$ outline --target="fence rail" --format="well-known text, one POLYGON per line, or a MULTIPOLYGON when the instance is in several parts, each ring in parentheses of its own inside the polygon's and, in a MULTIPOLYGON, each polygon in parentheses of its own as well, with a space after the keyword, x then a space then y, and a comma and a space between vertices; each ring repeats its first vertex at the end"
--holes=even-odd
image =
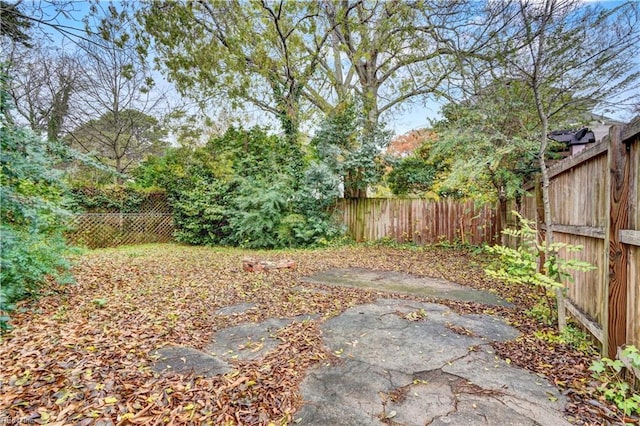
MULTIPOLYGON (((627 126, 613 126, 608 136, 600 143, 549 168, 550 183, 549 188, 554 233, 556 241, 583 246, 583 251, 563 255, 586 261, 597 267, 594 271, 574 273, 575 281, 567 286, 567 310, 590 331, 602 344, 603 352, 610 357, 615 357, 618 347, 628 343, 640 346, 640 137, 640 117, 627 126)), ((540 196, 533 195, 524 199, 521 212, 528 219, 544 223, 540 196)), ((534 192, 540 194, 539 186, 534 192)))
POLYGON ((442 241, 468 243, 472 244, 493 243, 500 232, 497 228, 496 209, 493 205, 476 206, 473 202, 463 203, 449 200, 435 202, 419 199, 387 199, 369 198, 367 199, 343 199, 338 202, 339 215, 346 226, 348 235, 357 241, 373 241, 385 238, 389 238, 401 243, 410 242, 421 244, 437 243, 442 241))
POLYGON ((168 242, 172 240, 174 229, 172 215, 165 213, 85 213, 74 216, 71 231, 67 233, 67 239, 74 244, 91 248, 115 247, 121 245, 168 242))

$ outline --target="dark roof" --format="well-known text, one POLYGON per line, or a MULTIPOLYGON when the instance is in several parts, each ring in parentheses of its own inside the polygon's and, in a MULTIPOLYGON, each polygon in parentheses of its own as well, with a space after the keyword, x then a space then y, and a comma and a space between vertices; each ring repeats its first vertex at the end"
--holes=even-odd
POLYGON ((560 142, 565 142, 569 146, 578 145, 582 145, 595 142, 595 136, 593 132, 587 128, 583 128, 577 131, 565 130, 561 130, 553 131, 546 136, 551 139, 560 142))

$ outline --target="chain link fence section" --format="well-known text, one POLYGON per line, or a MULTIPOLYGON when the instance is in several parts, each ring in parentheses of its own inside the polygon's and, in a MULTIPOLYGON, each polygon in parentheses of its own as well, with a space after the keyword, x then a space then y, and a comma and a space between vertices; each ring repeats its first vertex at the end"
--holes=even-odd
POLYGON ((172 215, 168 213, 85 213, 74 215, 72 223, 72 230, 67 233, 67 239, 72 244, 92 249, 125 245, 169 242, 173 240, 174 227, 172 215))

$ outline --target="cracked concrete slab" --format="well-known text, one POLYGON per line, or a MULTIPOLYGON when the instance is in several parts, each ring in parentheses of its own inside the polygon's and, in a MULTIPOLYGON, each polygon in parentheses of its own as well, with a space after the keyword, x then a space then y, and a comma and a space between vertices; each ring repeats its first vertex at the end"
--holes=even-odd
POLYGON ((442 305, 402 300, 382 299, 373 304, 356 306, 325 322, 321 327, 326 347, 344 361, 338 365, 325 364, 312 369, 302 383, 301 389, 305 404, 296 414, 295 421, 301 424, 377 425, 390 422, 405 425, 443 424, 515 424, 558 425, 568 424, 562 415, 566 401, 556 388, 537 376, 497 358, 489 342, 516 338, 519 333, 500 319, 486 315, 458 315, 442 305), (461 335, 452 330, 457 327, 473 331, 471 336, 461 335))
POLYGON ((234 305, 228 306, 218 309, 215 313, 218 315, 228 315, 241 314, 253 309, 257 308, 256 304, 252 303, 241 303, 234 305))
POLYGON ((228 363, 218 358, 205 353, 194 348, 183 346, 166 346, 155 351, 152 355, 157 358, 151 369, 157 372, 164 374, 193 374, 198 376, 211 377, 229 372, 233 369, 228 363))
POLYGON ((349 309, 339 316, 328 320, 322 327, 324 342, 329 349, 343 358, 357 356, 360 360, 389 369, 416 371, 437 368, 455 359, 466 355, 469 347, 485 343, 489 340, 505 340, 517 337, 519 333, 511 327, 486 315, 462 317, 442 305, 391 299, 381 299, 376 304, 359 306, 349 309), (476 332, 477 336, 463 336, 447 328, 445 324, 453 324, 459 322, 476 332), (412 313, 426 316, 416 321, 410 321, 403 317, 412 313))
POLYGON ((458 399, 456 409, 446 415, 437 417, 429 424, 433 426, 466 425, 512 426, 536 426, 544 423, 531 418, 524 417, 517 411, 512 409, 501 401, 473 396, 462 395, 458 399))
POLYGON ((414 379, 407 384, 396 388, 386 395, 386 403, 383 417, 388 418, 397 424, 408 425, 424 425, 439 417, 444 417, 455 410, 457 401, 452 389, 452 383, 457 378, 448 376, 436 370, 429 374, 420 376, 414 375, 414 379))
MULTIPOLYGON (((496 357, 491 345, 491 341, 503 341, 516 338, 520 333, 497 316, 485 315, 460 315, 443 305, 382 297, 374 303, 355 306, 335 317, 320 323, 324 346, 339 358, 338 364, 330 362, 318 365, 307 372, 300 389, 305 403, 294 416, 295 424, 310 425, 426 425, 466 424, 475 425, 545 425, 554 426, 568 424, 562 414, 567 399, 546 380, 496 357)), ((202 352, 193 348, 170 346, 156 351, 158 359, 152 368, 159 372, 192 373, 209 377, 230 371, 234 360, 256 360, 275 349, 280 342, 277 331, 294 321, 317 320, 317 316, 299 316, 294 318, 269 319, 259 323, 247 323, 218 331, 213 342, 202 352)), ((475 291, 459 293, 457 288, 439 280, 426 284, 424 280, 397 273, 381 273, 361 270, 356 277, 337 285, 350 285, 359 280, 358 286, 399 291, 402 286, 407 291, 419 294, 427 287, 430 298, 437 292, 445 298, 503 304, 499 299, 475 291)), ((235 315, 257 307, 249 303, 223 308, 217 312, 221 315, 235 315)))
POLYGON ((345 269, 333 269, 317 273, 304 279, 305 282, 319 284, 363 288, 403 293, 408 293, 431 298, 483 303, 488 305, 505 306, 512 306, 510 303, 489 292, 481 291, 440 279, 425 277, 419 277, 402 272, 390 271, 379 271, 357 268, 349 268, 345 269))
POLYGON ((267 353, 275 349, 280 342, 276 335, 277 331, 295 321, 301 321, 313 319, 311 316, 303 315, 291 318, 273 318, 257 323, 245 323, 237 326, 224 329, 216 333, 214 342, 205 348, 208 353, 227 361, 234 360, 239 360, 243 361, 260 359, 267 353))
POLYGON ((309 425, 380 425, 378 416, 381 411, 381 392, 390 391, 392 387, 388 376, 384 370, 366 363, 352 360, 347 360, 339 365, 326 366, 309 373, 304 381, 303 388, 315 389, 319 398, 305 398, 305 404, 295 417, 300 424, 309 425))
POLYGON ((463 378, 473 383, 482 383, 484 388, 499 389, 503 394, 499 399, 504 403, 508 402, 509 407, 524 417, 535 416, 537 422, 552 424, 555 419, 554 413, 559 405, 563 407, 566 403, 566 398, 552 385, 547 380, 520 368, 512 366, 507 362, 495 356, 489 347, 484 350, 471 352, 465 357, 443 367, 443 371, 463 378))

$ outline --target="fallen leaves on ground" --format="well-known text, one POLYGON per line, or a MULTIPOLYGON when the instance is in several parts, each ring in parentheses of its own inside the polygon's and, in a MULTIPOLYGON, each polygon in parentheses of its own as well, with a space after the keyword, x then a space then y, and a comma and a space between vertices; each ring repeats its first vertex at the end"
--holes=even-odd
MULTIPOLYGON (((459 313, 488 313, 502 315, 525 332, 523 339, 498 346, 498 353, 521 366, 543 374, 566 388, 585 382, 588 359, 578 353, 556 349, 544 352, 531 334, 536 322, 523 320, 522 310, 530 307, 534 299, 528 290, 490 280, 482 271, 483 257, 469 251, 437 248, 403 249, 381 246, 349 246, 319 250, 263 252, 170 245, 156 245, 92 251, 80 258, 73 271, 78 284, 61 287, 51 286, 39 301, 24 305, 13 315, 13 330, 0 345, 0 417, 38 424, 235 424, 288 424, 302 403, 299 386, 308 368, 320 362, 333 362, 335 356, 324 350, 318 323, 355 305, 371 302, 383 294, 369 290, 331 287, 301 283, 302 276, 328 269, 354 267, 396 271, 445 279, 475 288, 492 291, 517 305, 517 309, 491 308, 475 303, 443 302, 459 313), (302 314, 317 315, 317 320, 294 322, 278 331, 279 346, 259 361, 236 361, 232 372, 212 378, 159 374, 152 371, 153 351, 167 345, 185 345, 200 349, 210 342, 216 331, 245 322, 255 322, 274 317, 291 317, 302 314), (266 273, 249 273, 242 270, 242 258, 249 256, 272 260, 293 259, 298 265, 296 270, 277 270, 266 273), (245 302, 258 306, 241 314, 217 315, 218 309, 245 302), (300 292, 300 288, 324 290, 300 292)), ((575 409, 574 417, 581 423, 597 422, 597 411, 575 409)))

